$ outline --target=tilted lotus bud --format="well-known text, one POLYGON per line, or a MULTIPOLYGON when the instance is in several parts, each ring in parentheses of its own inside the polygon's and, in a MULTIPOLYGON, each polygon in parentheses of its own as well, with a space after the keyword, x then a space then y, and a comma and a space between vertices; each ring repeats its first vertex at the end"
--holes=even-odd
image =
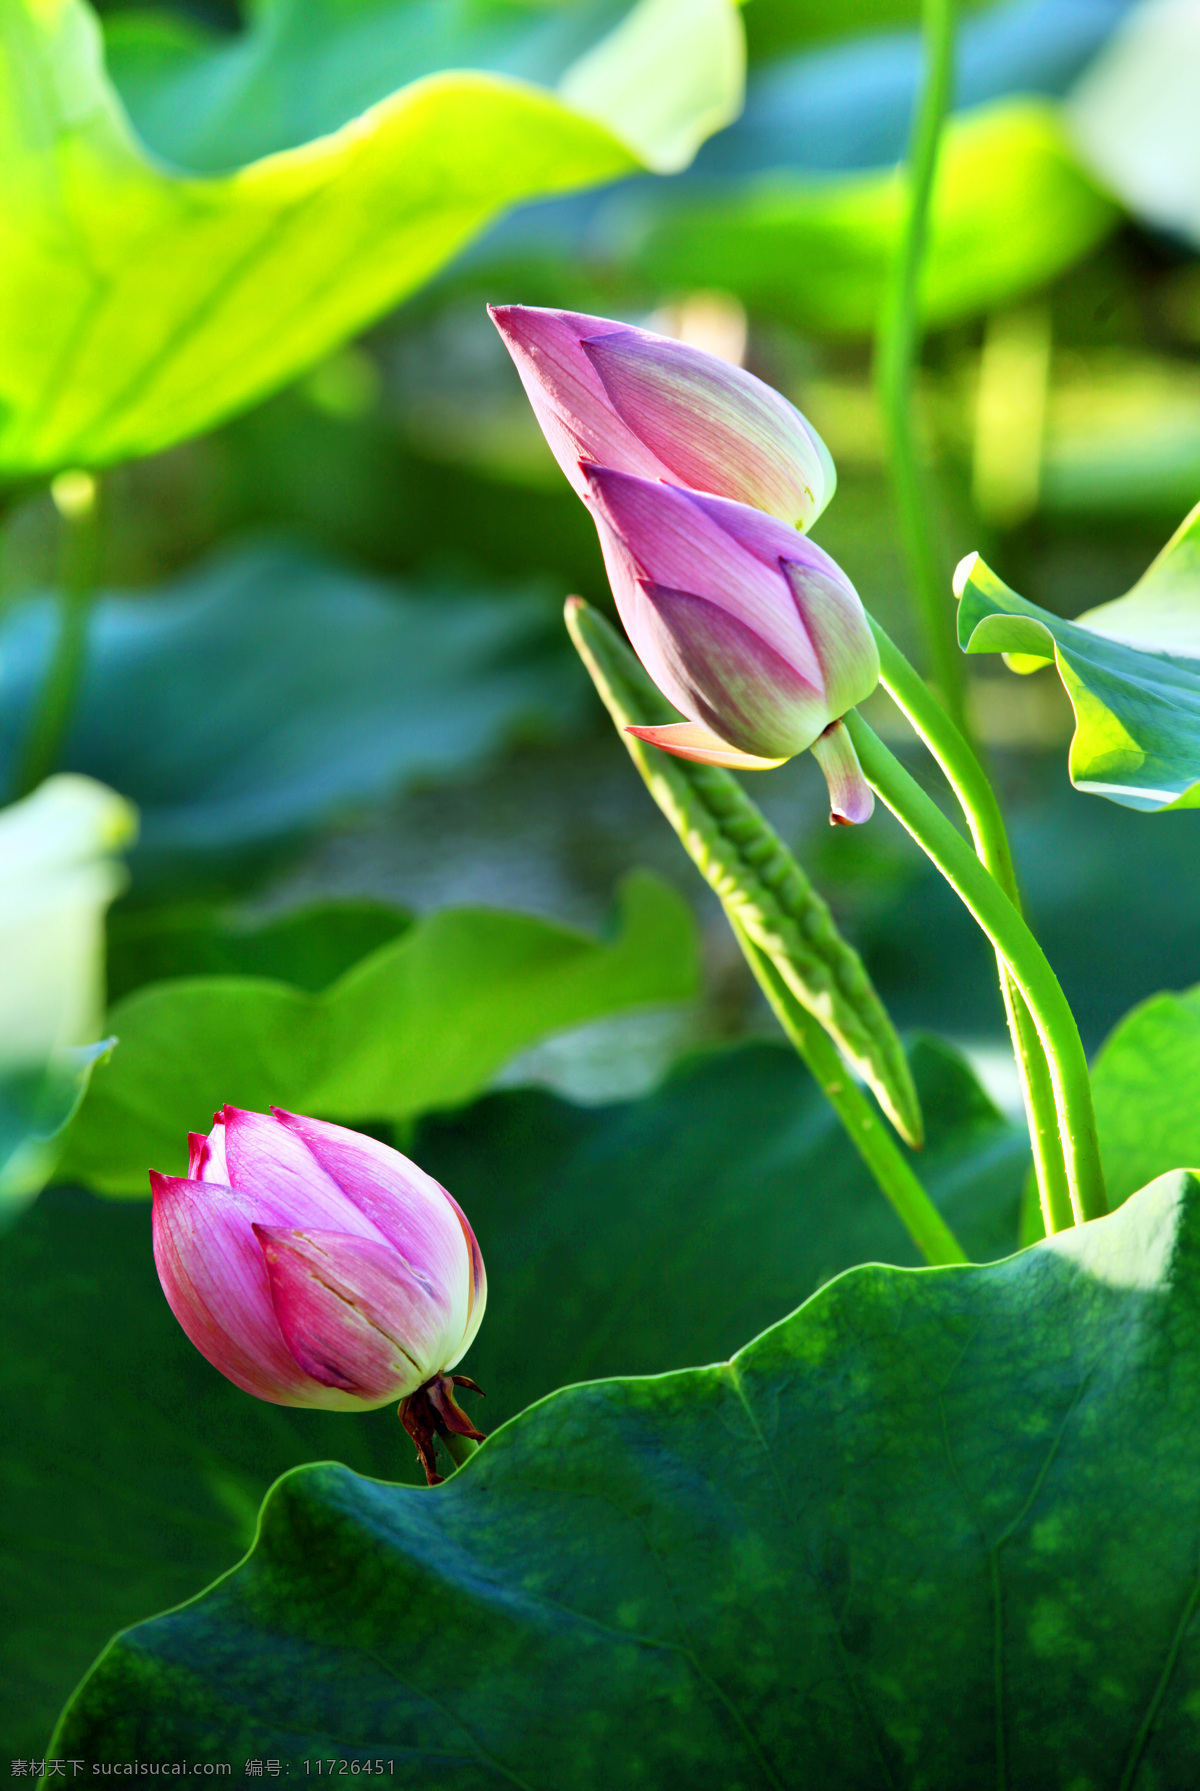
POLYGON ((439 1398, 452 1397, 446 1373, 464 1354, 480 1326, 486 1298, 485 1268, 471 1228, 456 1202, 438 1183, 400 1153, 351 1130, 277 1110, 265 1115, 227 1107, 217 1114, 209 1136, 191 1135, 188 1178, 152 1174, 154 1257, 168 1303, 190 1340, 215 1368, 248 1393, 276 1404, 362 1411, 415 1394, 432 1382, 439 1398))
POLYGON ((578 462, 589 460, 621 471, 714 493, 757 507, 802 531, 810 528, 833 495, 837 478, 829 451, 805 418, 783 396, 743 369, 683 343, 607 319, 571 312, 513 305, 488 308, 515 363, 547 441, 573 487, 585 495, 578 462))
POLYGON ((682 757, 748 769, 767 769, 811 747, 830 785, 832 819, 841 822, 865 821, 874 804, 840 717, 874 690, 880 670, 877 646, 857 594, 837 564, 818 547, 774 518, 740 503, 596 466, 581 468, 617 605, 631 643, 652 679, 688 722, 630 731, 682 757))

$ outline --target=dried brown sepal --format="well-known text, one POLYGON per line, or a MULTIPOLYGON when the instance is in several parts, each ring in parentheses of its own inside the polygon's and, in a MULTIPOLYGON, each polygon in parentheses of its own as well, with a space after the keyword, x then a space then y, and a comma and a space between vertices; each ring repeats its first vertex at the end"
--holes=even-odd
POLYGON ((435 1438, 453 1433, 478 1441, 485 1440, 485 1434, 476 1428, 456 1401, 455 1387, 464 1387, 483 1396, 481 1389, 467 1376, 442 1374, 433 1378, 399 1403, 398 1416, 414 1443, 429 1485, 441 1484, 444 1478, 437 1470, 435 1438))

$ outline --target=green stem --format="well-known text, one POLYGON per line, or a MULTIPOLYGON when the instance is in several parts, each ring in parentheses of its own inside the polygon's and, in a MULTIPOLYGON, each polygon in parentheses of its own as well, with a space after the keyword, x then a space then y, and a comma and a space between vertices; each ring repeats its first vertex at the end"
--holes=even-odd
POLYGON ((847 1133, 849 1139, 927 1261, 934 1266, 963 1263, 969 1260, 899 1149, 818 1022, 794 998, 768 956, 752 942, 732 915, 727 915, 734 935, 784 1032, 813 1075, 847 1133))
POLYGON ((439 1441, 454 1464, 456 1469, 462 1466, 479 1447, 479 1443, 472 1438, 448 1431, 439 1434, 439 1441))
MULTIPOLYGON (((968 742, 885 631, 871 619, 881 661, 881 682, 935 759, 960 803, 980 859, 1019 913, 1021 905, 1016 877, 1002 814, 992 786, 968 742)), ((1044 1224, 1047 1235, 1074 1224, 1050 1068, 1031 1015, 1002 958, 998 953, 1000 983, 1027 1117, 1044 1224)))
POLYGON ((1086 1056, 1069 1005, 1046 958, 1016 908, 951 823, 854 710, 845 719, 867 781, 946 877, 1004 960, 1030 1012, 1045 1053, 1054 1093, 1071 1205, 1077 1223, 1103 1215, 1107 1207, 1086 1056))
POLYGON ((907 209, 898 250, 883 297, 877 338, 876 375, 900 530, 933 676, 943 702, 964 732, 964 676, 947 595, 947 582, 929 509, 913 424, 914 372, 921 342, 920 285, 928 231, 930 204, 944 119, 948 108, 953 76, 954 0, 922 0, 926 67, 910 149, 907 209))
POLYGON ((14 794, 19 797, 30 793, 56 768, 74 714, 85 663, 89 614, 95 590, 98 561, 98 505, 95 487, 89 474, 62 474, 51 487, 60 519, 58 626, 49 664, 37 695, 30 725, 17 765, 14 794))

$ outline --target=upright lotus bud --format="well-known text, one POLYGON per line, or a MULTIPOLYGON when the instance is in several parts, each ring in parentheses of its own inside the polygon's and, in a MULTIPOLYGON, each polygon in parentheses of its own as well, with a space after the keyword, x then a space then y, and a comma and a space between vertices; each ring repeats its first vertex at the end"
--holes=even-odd
POLYGON ((683 343, 607 319, 572 312, 519 306, 488 307, 512 356, 549 445, 575 490, 585 496, 579 461, 718 494, 756 507, 803 531, 811 527, 834 493, 836 478, 832 458, 812 426, 783 396, 743 369, 683 343))
POLYGON ((650 676, 688 722, 631 731, 681 757, 750 769, 767 768, 811 747, 827 777, 835 822, 867 820, 874 804, 840 717, 874 690, 881 669, 874 639, 854 587, 827 553, 774 518, 737 502, 587 464, 580 469, 598 526, 614 596, 629 639, 650 676))
POLYGON ((364 1411, 397 1400, 420 1404, 416 1426, 479 1436, 454 1402, 450 1369, 462 1357, 480 1326, 487 1294, 483 1263, 473 1232, 459 1206, 439 1184, 396 1150, 347 1129, 277 1110, 268 1115, 227 1107, 217 1114, 209 1136, 191 1135, 187 1179, 152 1173, 154 1256, 166 1298, 186 1334, 211 1364, 243 1390, 275 1404, 364 1411))

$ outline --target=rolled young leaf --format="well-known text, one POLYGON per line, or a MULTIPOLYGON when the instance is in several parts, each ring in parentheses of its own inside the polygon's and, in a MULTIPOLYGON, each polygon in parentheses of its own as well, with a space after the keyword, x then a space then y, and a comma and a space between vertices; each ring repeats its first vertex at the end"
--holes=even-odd
POLYGON ((60 774, 47 780, 31 795, 0 810, 0 1225, 36 1194, 50 1176, 60 1149, 55 1143, 83 1097, 93 1065, 111 1049, 113 1039, 103 1039, 104 914, 126 879, 117 855, 136 834, 136 814, 121 795, 90 778, 60 774))
POLYGON ((1126 595, 1067 621, 1016 595, 975 553, 960 562, 953 585, 959 598, 958 641, 966 653, 1002 652, 1013 671, 1027 673, 1054 662, 1075 711, 1076 727, 1068 758, 1071 782, 1081 790, 1145 812, 1200 806, 1200 507, 1196 506, 1135 586, 1126 595))
POLYGON ((649 790, 737 927, 768 956, 796 998, 813 1015, 872 1091, 903 1138, 916 1148, 924 1138, 920 1107, 903 1047, 857 953, 840 936, 827 907, 759 811, 727 770, 649 750, 629 730, 633 726, 654 728, 680 720, 635 657, 602 616, 579 599, 568 603, 567 622, 571 637, 649 790))

